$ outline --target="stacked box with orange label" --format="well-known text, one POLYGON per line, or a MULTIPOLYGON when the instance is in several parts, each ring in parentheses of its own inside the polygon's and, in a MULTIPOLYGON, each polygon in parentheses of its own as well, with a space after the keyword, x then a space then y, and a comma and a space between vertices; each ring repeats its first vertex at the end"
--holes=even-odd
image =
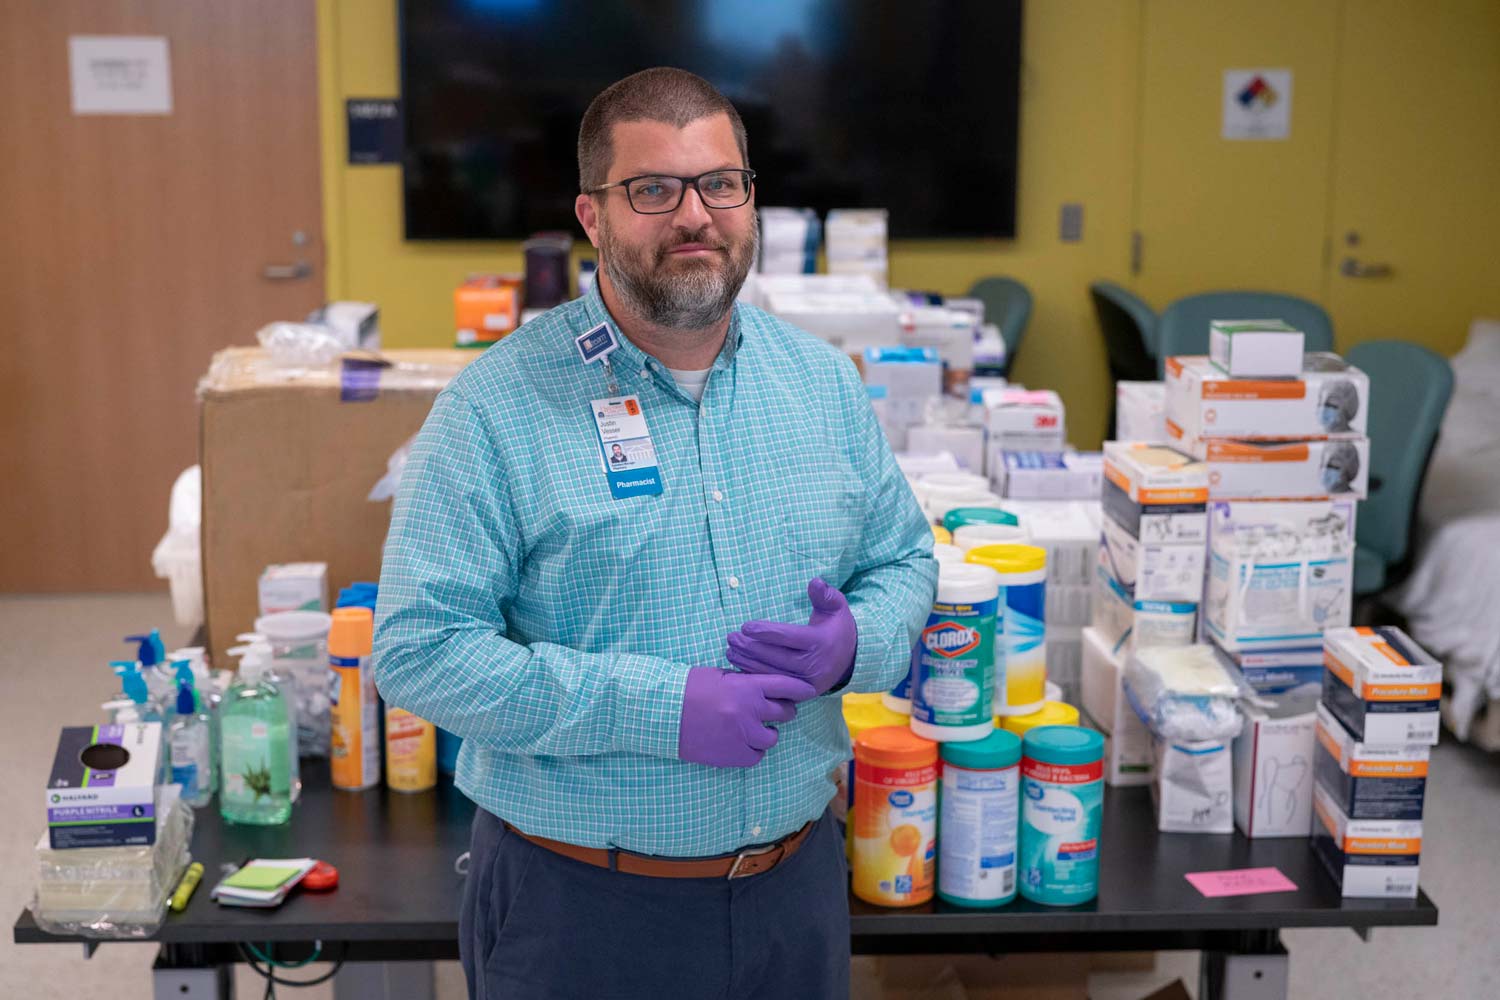
POLYGON ((1441 664, 1399 629, 1392 627, 1330 629, 1324 636, 1325 666, 1321 699, 1318 708, 1313 836, 1315 849, 1346 896, 1415 898, 1430 747, 1438 742, 1438 703, 1441 691, 1441 664))
POLYGON ((482 348, 490 346, 509 334, 518 326, 522 307, 523 277, 518 275, 486 274, 471 275, 455 289, 455 346, 462 348, 482 348))

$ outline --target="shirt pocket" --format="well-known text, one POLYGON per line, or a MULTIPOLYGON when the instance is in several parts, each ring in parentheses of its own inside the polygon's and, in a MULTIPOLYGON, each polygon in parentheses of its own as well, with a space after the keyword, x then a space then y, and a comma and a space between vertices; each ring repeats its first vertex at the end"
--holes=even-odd
POLYGON ((782 481, 785 485, 778 532, 782 548, 808 580, 817 575, 834 586, 842 586, 852 571, 863 536, 868 501, 865 488, 851 468, 834 459, 799 461, 782 481))

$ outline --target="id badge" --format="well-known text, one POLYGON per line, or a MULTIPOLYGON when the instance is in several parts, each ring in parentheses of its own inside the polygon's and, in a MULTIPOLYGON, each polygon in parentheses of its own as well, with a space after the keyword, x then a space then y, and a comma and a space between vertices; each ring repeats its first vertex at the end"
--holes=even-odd
POLYGON ((638 398, 634 394, 591 401, 590 407, 596 426, 603 466, 612 496, 616 499, 662 494, 663 483, 655 451, 638 398))

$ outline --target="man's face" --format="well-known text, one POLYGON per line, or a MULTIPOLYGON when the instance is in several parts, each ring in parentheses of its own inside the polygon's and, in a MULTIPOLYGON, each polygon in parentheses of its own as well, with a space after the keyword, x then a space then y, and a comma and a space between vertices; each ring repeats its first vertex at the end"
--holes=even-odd
MULTIPOLYGON (((623 188, 611 188, 592 196, 580 196, 576 208, 581 223, 600 252, 601 264, 611 285, 633 312, 657 327, 690 330, 712 326, 728 312, 758 254, 758 225, 753 196, 746 205, 732 209, 706 208, 696 190, 689 187, 675 212, 648 216, 633 211, 623 188)), ((744 167, 728 116, 715 114, 679 129, 665 123, 644 121, 618 124, 613 127, 614 158, 605 183, 648 174, 692 177, 712 170, 744 167)))

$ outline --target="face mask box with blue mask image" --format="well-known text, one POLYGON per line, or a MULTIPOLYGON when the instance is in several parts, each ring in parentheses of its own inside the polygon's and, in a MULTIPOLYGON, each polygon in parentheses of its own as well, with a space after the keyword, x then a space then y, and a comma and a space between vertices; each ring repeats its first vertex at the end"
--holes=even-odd
POLYGON ((61 731, 46 792, 49 843, 55 849, 149 845, 155 842, 156 824, 155 793, 162 752, 162 725, 158 721, 97 726, 67 727, 61 731))
POLYGON ((1369 464, 1369 439, 1360 435, 1342 435, 1321 439, 1301 441, 1246 441, 1214 438, 1194 440, 1188 447, 1208 468, 1210 499, 1307 499, 1333 497, 1364 499, 1368 492, 1369 464))
POLYGON ((1442 665, 1398 628, 1383 626, 1331 629, 1324 637, 1325 666, 1322 697, 1332 714, 1361 741, 1372 744, 1411 744, 1436 745, 1439 737, 1439 700, 1441 695, 1442 665))
POLYGON ((1303 371, 1296 379, 1239 379, 1227 377, 1205 356, 1169 357, 1166 362, 1166 416, 1169 439, 1184 443, 1207 437, 1309 439, 1335 434, 1366 434, 1370 387, 1367 375, 1329 352, 1304 354, 1303 371))
POLYGON ((1430 753, 1426 744, 1368 744, 1357 739, 1328 710, 1327 706, 1319 704, 1317 708, 1316 778, 1344 814, 1355 819, 1419 820, 1423 817, 1430 753))
POLYGON ((1204 606, 1206 632, 1222 648, 1230 652, 1303 647, 1319 642, 1326 629, 1348 626, 1352 609, 1352 573, 1355 501, 1349 500, 1319 501, 1216 501, 1209 504, 1209 573, 1204 606))

